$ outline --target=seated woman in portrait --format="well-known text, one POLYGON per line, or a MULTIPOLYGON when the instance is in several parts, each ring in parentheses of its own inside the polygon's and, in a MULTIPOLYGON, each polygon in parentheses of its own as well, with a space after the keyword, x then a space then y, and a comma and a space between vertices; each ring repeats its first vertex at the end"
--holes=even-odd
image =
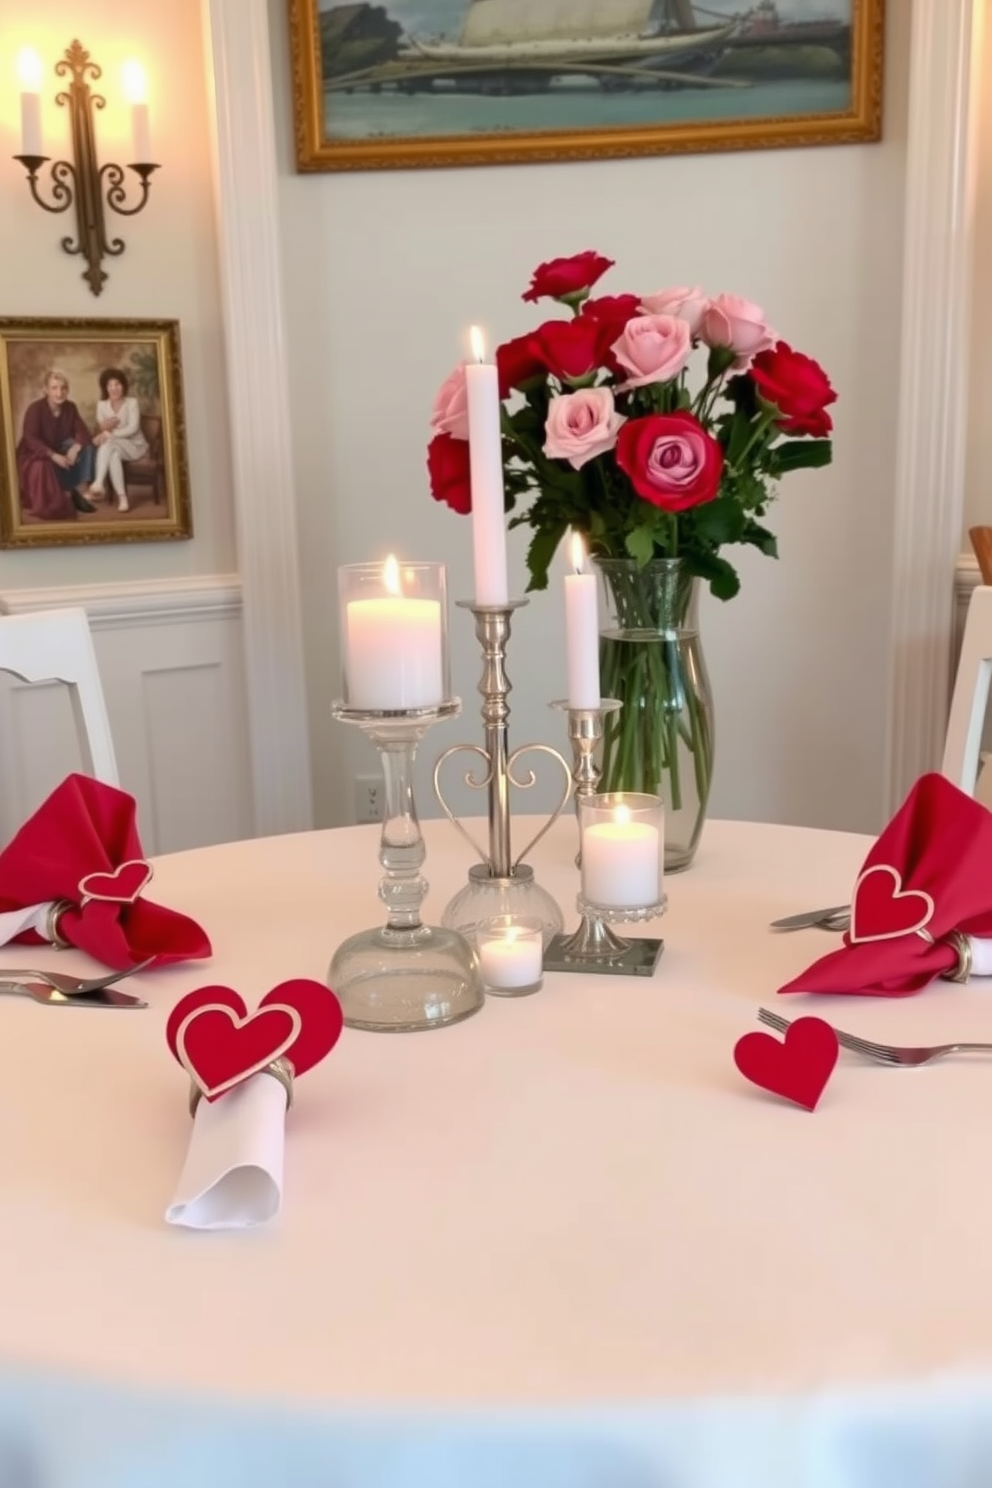
POLYGON ((98 431, 93 440, 96 451, 96 472, 90 495, 99 499, 105 499, 108 474, 117 502, 118 511, 125 512, 129 510, 122 462, 140 459, 147 455, 149 446, 141 428, 140 412, 137 398, 128 396, 129 381, 125 372, 117 368, 108 368, 101 373, 99 379, 101 398, 97 405, 97 419, 98 431))
POLYGON ((44 396, 29 405, 25 412, 22 433, 16 451, 16 463, 23 507, 33 516, 47 520, 75 519, 77 511, 92 512, 96 509, 86 497, 93 475, 95 454, 89 432, 74 403, 68 399, 69 383, 65 373, 53 367, 44 378, 44 396))

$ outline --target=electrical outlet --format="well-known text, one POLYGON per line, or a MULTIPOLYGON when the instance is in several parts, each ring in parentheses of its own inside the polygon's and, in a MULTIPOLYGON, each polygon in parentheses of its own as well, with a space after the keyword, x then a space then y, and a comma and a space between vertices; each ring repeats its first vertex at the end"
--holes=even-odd
POLYGON ((354 782, 355 819, 357 823, 373 823, 382 821, 383 811, 383 783, 380 776, 356 776, 354 782))

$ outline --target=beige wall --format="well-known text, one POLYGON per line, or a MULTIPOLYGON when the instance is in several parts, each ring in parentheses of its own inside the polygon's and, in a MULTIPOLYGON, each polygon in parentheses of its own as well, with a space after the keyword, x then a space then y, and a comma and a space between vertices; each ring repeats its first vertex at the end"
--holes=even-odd
MULTIPOLYGON (((330 722, 327 705, 336 688, 335 564, 396 551, 448 560, 452 595, 471 590, 470 538, 465 522, 430 501, 423 465, 434 388, 462 353, 465 328, 477 320, 499 341, 536 323, 520 296, 537 261, 592 246, 618 260, 604 291, 699 282, 713 294, 726 288, 761 302, 781 335, 824 362, 839 392, 835 465, 788 481, 772 520, 782 548, 779 564, 748 553, 741 561, 744 592, 728 605, 704 604, 704 635, 717 701, 716 814, 869 829, 880 824, 886 704, 910 5, 890 4, 884 142, 878 145, 537 166, 298 176, 293 172, 285 4, 270 0, 282 172, 280 213, 298 488, 317 808, 321 821, 345 820, 351 808, 351 779, 362 757, 348 732, 330 722)), ((515 738, 564 739, 547 701, 564 693, 563 603, 558 582, 518 617, 511 655, 515 738)), ((427 754, 454 738, 479 738, 474 691, 480 667, 467 616, 453 613, 455 686, 466 701, 466 717, 432 736, 427 754)), ((524 537, 511 540, 512 585, 522 591, 524 537)))
POLYGON ((42 5, 0 3, 0 316, 177 318, 181 329, 195 537, 192 541, 0 552, 0 585, 3 589, 172 577, 230 571, 235 567, 230 464, 205 75, 199 0, 170 0, 163 5, 48 0, 42 5), (108 102, 96 123, 100 161, 129 159, 130 115, 121 90, 121 64, 130 56, 142 61, 148 78, 153 152, 163 167, 155 177, 149 206, 137 218, 108 217, 108 226, 127 243, 122 257, 104 262, 110 278, 97 298, 79 276, 83 263, 60 250, 60 236, 74 231, 74 211, 52 217, 31 201, 22 167, 9 158, 20 146, 20 114, 15 62, 20 48, 29 44, 42 54, 46 68, 43 124, 47 149, 63 157, 69 140, 66 109, 56 107, 54 65, 76 36, 104 69, 99 85, 108 102))

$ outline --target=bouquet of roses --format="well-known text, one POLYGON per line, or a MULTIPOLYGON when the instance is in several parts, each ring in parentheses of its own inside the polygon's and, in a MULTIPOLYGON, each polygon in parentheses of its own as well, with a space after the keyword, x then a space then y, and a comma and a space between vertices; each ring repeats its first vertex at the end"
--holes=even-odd
MULTIPOLYGON (((513 526, 530 525, 529 590, 546 588, 551 558, 569 527, 581 531, 600 566, 611 611, 600 640, 603 694, 624 704, 605 719, 600 789, 659 792, 666 800, 666 866, 677 869, 691 862, 702 826, 712 778, 713 732, 709 691, 695 624, 696 579, 704 579, 720 600, 736 595, 740 579, 722 549, 748 543, 776 557, 776 539, 763 521, 780 479, 793 470, 826 465, 832 457, 830 405, 837 397, 820 365, 775 336, 758 305, 726 293, 709 299, 698 287, 594 297, 589 294, 613 261, 591 251, 540 265, 523 299, 554 299, 570 312, 498 347, 496 357, 501 405, 505 503, 513 526)), ((446 379, 435 401, 428 465, 432 495, 464 514, 471 510, 465 369, 461 365, 446 379)))
MULTIPOLYGON (((698 288, 672 288, 650 294, 589 295, 613 261, 590 251, 540 265, 523 300, 554 299, 571 311, 571 318, 547 319, 532 332, 498 346, 496 357, 500 386, 506 506, 513 526, 527 524, 535 532, 528 551, 529 589, 544 589, 552 556, 568 528, 582 531, 594 556, 649 560, 680 557, 687 572, 706 579, 717 598, 730 599, 740 587, 736 572, 720 551, 728 544, 750 544, 776 557, 776 539, 762 521, 781 477, 798 468, 824 466, 832 459, 830 405, 837 397, 820 365, 774 336, 760 307, 728 293, 709 298, 698 288), (701 375, 693 388, 688 373, 698 349, 701 375)), ((465 514, 471 510, 464 366, 458 366, 436 396, 427 462, 433 496, 465 514)))

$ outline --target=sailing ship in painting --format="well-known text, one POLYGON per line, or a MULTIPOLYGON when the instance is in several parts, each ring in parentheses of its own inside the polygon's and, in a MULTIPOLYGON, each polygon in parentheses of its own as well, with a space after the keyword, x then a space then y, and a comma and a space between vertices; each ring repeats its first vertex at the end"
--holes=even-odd
POLYGON ((837 21, 782 23, 774 0, 763 0, 735 17, 711 15, 707 25, 704 8, 690 0, 467 0, 458 37, 431 37, 405 33, 383 6, 374 4, 336 5, 320 14, 325 89, 336 91, 393 88, 401 92, 432 91, 438 86, 479 93, 521 93, 542 91, 561 81, 592 80, 605 91, 718 85, 711 73, 728 54, 741 48, 832 46, 841 58, 849 45, 850 23, 837 21))

